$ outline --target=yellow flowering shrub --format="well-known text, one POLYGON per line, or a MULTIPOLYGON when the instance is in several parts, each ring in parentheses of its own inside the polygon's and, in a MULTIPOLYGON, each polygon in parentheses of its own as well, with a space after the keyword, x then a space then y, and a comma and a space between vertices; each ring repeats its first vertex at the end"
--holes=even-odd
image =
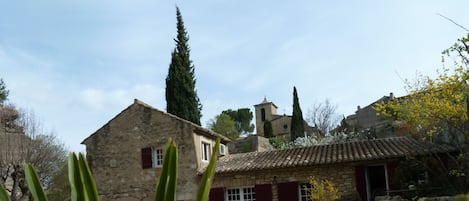
POLYGON ((314 201, 334 201, 339 199, 340 197, 338 190, 334 185, 333 183, 326 179, 320 180, 316 178, 312 175, 309 180, 310 185, 311 183, 311 189, 306 186, 304 186, 304 188, 309 194, 310 195, 309 200, 314 201))

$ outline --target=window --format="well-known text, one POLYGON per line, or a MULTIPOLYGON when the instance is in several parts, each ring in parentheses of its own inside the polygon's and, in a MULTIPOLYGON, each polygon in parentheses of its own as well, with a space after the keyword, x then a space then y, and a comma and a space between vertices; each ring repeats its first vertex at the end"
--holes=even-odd
POLYGON ((146 147, 148 148, 144 148, 141 150, 142 162, 142 167, 143 169, 152 168, 162 167, 163 161, 163 151, 162 149, 154 148, 146 147))
POLYGON ((221 156, 225 156, 226 155, 225 148, 226 150, 225 145, 221 144, 220 144, 219 155, 221 156))
POLYGON ((266 120, 266 115, 265 108, 261 108, 261 120, 264 121, 266 120))
POLYGON ((311 199, 309 199, 310 197, 310 189, 311 191, 312 189, 312 185, 309 183, 304 183, 299 185, 300 196, 299 197, 300 201, 307 201, 311 199), (309 190, 307 190, 308 188, 309 190))
POLYGON ((255 201, 256 199, 255 191, 254 188, 250 187, 246 187, 242 188, 239 188, 227 189, 227 194, 226 192, 227 197, 226 201, 255 201))
POLYGON ((163 151, 162 149, 158 149, 152 148, 152 166, 153 168, 158 167, 162 167, 163 161, 163 151))
POLYGON ((202 154, 202 161, 209 161, 210 155, 210 144, 205 142, 202 142, 201 150, 202 154))

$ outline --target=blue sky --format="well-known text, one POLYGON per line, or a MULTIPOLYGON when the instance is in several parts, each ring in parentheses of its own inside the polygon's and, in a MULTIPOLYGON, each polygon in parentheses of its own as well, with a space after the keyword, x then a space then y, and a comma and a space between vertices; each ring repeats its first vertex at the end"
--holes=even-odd
POLYGON ((157 1, 76 0, 66 1, 12 1, 0 0, 0 75, 5 81, 10 92, 9 102, 19 107, 33 110, 47 130, 51 130, 73 151, 84 151, 80 142, 133 102, 137 98, 164 111, 166 106, 164 94, 165 80, 176 33, 175 5, 179 6, 190 38, 191 56, 196 69, 197 91, 203 105, 203 125, 223 110, 248 107, 261 102, 265 96, 279 107, 279 113, 292 113, 292 87, 297 86, 301 106, 305 115, 315 102, 320 102, 327 98, 338 106, 338 114, 351 115, 358 105, 364 106, 393 91, 397 96, 405 95, 403 78, 415 78, 416 71, 432 76, 441 65, 441 51, 465 35, 465 31, 436 14, 440 13, 469 28, 467 12, 469 1, 410 1, 404 0, 382 1, 244 1, 157 1))

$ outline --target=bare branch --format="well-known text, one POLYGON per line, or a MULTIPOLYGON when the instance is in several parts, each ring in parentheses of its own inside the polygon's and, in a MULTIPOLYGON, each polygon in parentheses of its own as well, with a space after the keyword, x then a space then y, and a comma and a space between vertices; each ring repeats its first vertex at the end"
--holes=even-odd
POLYGON ((453 20, 439 13, 436 14, 451 22, 457 26, 458 26, 464 30, 468 32, 469 32, 469 29, 465 28, 465 27, 457 23, 453 20))

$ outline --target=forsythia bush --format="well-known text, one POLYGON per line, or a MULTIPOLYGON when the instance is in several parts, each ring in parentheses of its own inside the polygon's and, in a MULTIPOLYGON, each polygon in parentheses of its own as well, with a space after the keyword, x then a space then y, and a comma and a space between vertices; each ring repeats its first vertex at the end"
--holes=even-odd
POLYGON ((320 180, 316 178, 313 176, 311 176, 309 182, 311 184, 311 188, 304 187, 307 192, 308 192, 310 196, 309 200, 316 201, 334 201, 339 199, 340 195, 338 194, 338 190, 334 185, 333 183, 326 179, 320 180))

